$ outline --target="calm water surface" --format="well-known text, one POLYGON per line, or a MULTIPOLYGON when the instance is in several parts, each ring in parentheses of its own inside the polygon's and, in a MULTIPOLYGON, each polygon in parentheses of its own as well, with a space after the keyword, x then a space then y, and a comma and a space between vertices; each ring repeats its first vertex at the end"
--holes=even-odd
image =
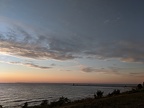
POLYGON ((72 84, 0 84, 0 105, 3 105, 4 108, 18 108, 24 104, 26 102, 28 102, 29 105, 35 105, 40 104, 42 100, 46 99, 50 101, 54 101, 58 99, 58 98, 62 96, 67 97, 72 100, 80 99, 82 98, 89 97, 93 97, 93 94, 98 90, 104 91, 104 95, 106 95, 111 92, 115 89, 120 89, 121 91, 121 92, 130 90, 132 88, 130 87, 125 87, 123 86, 119 87, 108 85, 90 86, 72 86, 72 84))

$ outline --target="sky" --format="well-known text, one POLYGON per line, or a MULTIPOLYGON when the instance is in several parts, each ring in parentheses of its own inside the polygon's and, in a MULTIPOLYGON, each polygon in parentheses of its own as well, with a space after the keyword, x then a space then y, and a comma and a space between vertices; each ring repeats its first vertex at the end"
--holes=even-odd
POLYGON ((0 83, 10 82, 13 83, 18 82, 63 83, 142 83, 144 80, 144 0, 0 0, 0 83))

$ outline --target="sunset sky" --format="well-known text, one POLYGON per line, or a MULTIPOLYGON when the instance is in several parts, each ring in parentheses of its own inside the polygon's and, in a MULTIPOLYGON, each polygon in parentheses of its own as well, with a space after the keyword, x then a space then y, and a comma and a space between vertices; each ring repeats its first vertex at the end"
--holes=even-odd
POLYGON ((140 83, 144 81, 144 0, 0 0, 0 82, 28 82, 71 83, 140 83))

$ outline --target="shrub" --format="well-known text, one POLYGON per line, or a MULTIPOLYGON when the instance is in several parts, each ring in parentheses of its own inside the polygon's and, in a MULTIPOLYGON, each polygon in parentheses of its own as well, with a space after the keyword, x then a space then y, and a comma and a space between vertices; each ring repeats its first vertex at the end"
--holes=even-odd
POLYGON ((113 95, 117 95, 120 94, 120 90, 119 89, 115 89, 112 93, 113 95))
POLYGON ((142 87, 143 89, 142 84, 138 84, 137 87, 138 89, 142 89, 142 87))
POLYGON ((44 106, 48 106, 48 100, 43 100, 41 104, 39 105, 44 106))
POLYGON ((135 93, 139 91, 134 88, 131 88, 133 89, 127 92, 130 93, 135 93))
POLYGON ((69 99, 62 96, 62 97, 59 98, 58 102, 62 104, 69 103, 71 101, 69 99))
POLYGON ((24 106, 21 107, 23 108, 28 108, 28 103, 26 102, 25 101, 24 106))
POLYGON ((103 92, 99 90, 95 93, 97 94, 94 93, 94 98, 96 99, 97 98, 101 98, 102 97, 104 92, 103 92))
POLYGON ((106 96, 112 96, 112 93, 110 93, 106 96))
POLYGON ((60 97, 58 101, 54 102, 51 102, 50 106, 53 107, 60 106, 67 103, 70 103, 70 100, 69 99, 62 96, 63 97, 60 97))
POLYGON ((108 96, 111 96, 120 94, 120 90, 119 89, 115 89, 113 92, 108 94, 108 96))

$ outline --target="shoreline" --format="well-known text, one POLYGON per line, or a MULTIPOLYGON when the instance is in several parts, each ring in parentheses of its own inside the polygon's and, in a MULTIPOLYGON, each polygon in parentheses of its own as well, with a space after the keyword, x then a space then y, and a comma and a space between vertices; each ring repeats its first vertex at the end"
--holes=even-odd
POLYGON ((49 103, 47 102, 49 101, 45 100, 39 105, 35 106, 28 106, 24 107, 24 106, 21 108, 144 108, 144 88, 140 89, 135 90, 133 88, 131 91, 127 91, 122 93, 116 93, 110 96, 111 95, 109 95, 102 97, 97 97, 97 96, 94 98, 86 98, 79 100, 71 101, 67 98, 63 97, 59 97, 61 98, 57 101, 49 103))
MULTIPOLYGON (((90 96, 85 96, 78 99, 71 99, 69 96, 68 98, 70 98, 72 101, 76 101, 76 100, 82 100, 90 96)), ((20 102, 21 104, 18 105, 18 106, 23 106, 23 103, 28 102, 29 105, 32 105, 32 103, 28 101, 20 102)), ((67 87, 70 86, 75 89, 75 88, 79 88, 79 87, 73 87, 73 85, 69 85, 68 86, 64 84, 64 86, 61 87, 67 87)), ((38 101, 38 104, 37 103, 36 104, 35 103, 33 105, 39 105, 42 102, 42 100, 44 100, 45 98, 43 98, 42 100, 38 101)), ((92 94, 96 92, 96 90, 99 90, 97 89, 91 94, 90 98, 92 98, 94 94, 92 94)), ((49 102, 53 102, 55 100, 56 101, 60 96, 59 97, 57 97, 58 98, 51 101, 51 99, 50 100, 48 98, 49 102)), ((122 87, 124 87, 126 89, 126 88, 130 88, 130 89, 128 89, 127 91, 131 90, 132 88, 131 87, 124 87, 123 85, 122 87)), ((114 87, 114 89, 113 89, 114 90, 114 89, 120 89, 116 87, 121 87, 118 85, 114 87)), ((105 97, 109 92, 104 91, 105 93, 104 94, 105 97)), ((94 86, 98 87, 97 86, 100 86, 100 85, 97 85, 97 86, 95 85, 94 86)), ((61 96, 64 96, 67 97, 67 96, 64 95, 61 95, 61 96)), ((8 105, 4 105, 4 106, 7 106, 6 108, 8 107, 8 105)), ((85 86, 85 85, 80 85, 80 86, 85 86)), ((16 100, 17 102, 19 102, 19 100, 16 100)), ((112 86, 108 86, 108 88, 112 86)), ((123 90, 121 92, 125 92, 123 90)), ((93 86, 93 85, 90 85, 90 86, 93 86)), ((104 85, 107 88, 107 86, 104 85)), ((35 94, 35 96, 38 94, 35 94)), ((33 98, 31 98, 33 100, 33 98)), ((15 108, 14 106, 13 108, 15 108)), ((11 105, 9 107, 12 108, 10 107, 11 105)), ((20 101, 22 101, 20 100, 20 101)), ((23 84, 22 84, 23 85, 23 84)), ((49 85, 49 84, 48 85, 49 85)), ((77 85, 76 85, 77 86, 77 85)), ((79 85, 78 85, 79 86, 79 85)), ((89 86, 89 85, 88 86, 89 86)), ((24 86, 25 87, 25 86, 24 86)), ((134 87, 134 86, 133 86, 134 87)), ((135 87, 136 87, 136 86, 135 87)), ((83 87, 82 87, 83 88, 83 87)), ((89 88, 89 87, 88 88, 89 88)), ((93 87, 92 87, 93 88, 93 87)), ((23 99, 22 99, 23 100, 23 99)), ((35 101, 34 101, 35 102, 35 101)), ((19 108, 20 108, 20 107, 19 108)))

